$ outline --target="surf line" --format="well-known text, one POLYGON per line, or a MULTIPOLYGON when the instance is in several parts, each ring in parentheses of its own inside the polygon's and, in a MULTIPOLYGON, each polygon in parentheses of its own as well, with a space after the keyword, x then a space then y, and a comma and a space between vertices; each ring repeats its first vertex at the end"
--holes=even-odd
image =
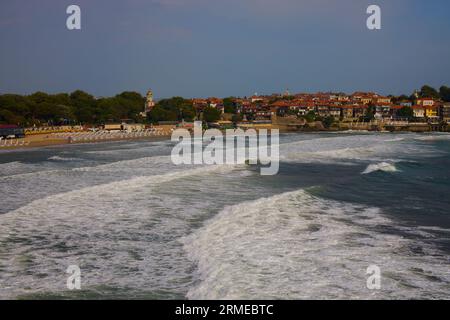
POLYGON ((202 121, 195 121, 193 131, 193 137, 188 129, 178 129, 173 131, 171 138, 171 142, 178 142, 172 150, 171 157, 172 162, 176 165, 186 164, 187 165, 198 165, 202 164, 213 165, 222 165, 224 164, 231 165, 243 164, 252 165, 262 164, 260 170, 261 175, 276 175, 279 170, 279 129, 273 129, 269 130, 265 129, 260 129, 257 134, 256 129, 249 129, 245 131, 241 129, 229 129, 225 130, 225 138, 222 131, 217 129, 208 129, 203 132, 202 121), (205 148, 203 146, 204 142, 207 144, 205 148))

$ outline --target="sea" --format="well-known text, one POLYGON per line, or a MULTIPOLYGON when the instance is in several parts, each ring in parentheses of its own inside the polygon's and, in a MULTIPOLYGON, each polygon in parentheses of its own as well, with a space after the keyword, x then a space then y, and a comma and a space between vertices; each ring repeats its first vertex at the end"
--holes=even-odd
POLYGON ((410 133, 282 133, 279 144, 280 164, 278 175, 262 176, 258 165, 173 165, 170 155, 175 143, 169 140, 108 142, 57 146, 0 152, 0 299, 338 299, 450 299, 450 134, 442 133, 417 134, 410 133), (80 291, 67 285, 71 275, 69 265, 80 269, 80 291), (378 270, 379 286, 369 286, 373 279, 371 270, 378 270))

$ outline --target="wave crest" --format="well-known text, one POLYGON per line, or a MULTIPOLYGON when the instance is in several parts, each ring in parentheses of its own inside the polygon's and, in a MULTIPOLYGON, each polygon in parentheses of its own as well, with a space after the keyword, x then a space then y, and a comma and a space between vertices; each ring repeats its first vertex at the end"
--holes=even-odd
MULTIPOLYGON (((434 296, 448 296, 446 284, 450 280, 442 261, 435 261, 429 256, 414 256, 410 250, 413 242, 400 236, 376 231, 384 226, 388 228, 393 222, 381 215, 379 208, 361 206, 312 196, 304 190, 300 190, 227 207, 202 228, 181 240, 190 259, 197 264, 197 283, 188 292, 187 299, 309 299, 313 298, 342 299, 416 298, 422 294, 416 288, 424 288, 425 294, 432 285, 434 296), (387 276, 383 277, 382 290, 374 292, 366 288, 366 269, 373 264, 378 265, 387 276), (422 274, 434 275, 443 282, 429 283, 422 274), (421 269, 421 274, 408 270, 412 265, 421 269)), ((433 252, 428 246, 424 251, 433 252)))
POLYGON ((362 173, 363 174, 368 174, 379 171, 386 172, 398 172, 398 170, 394 164, 389 163, 385 162, 381 162, 381 163, 374 164, 370 164, 362 173))

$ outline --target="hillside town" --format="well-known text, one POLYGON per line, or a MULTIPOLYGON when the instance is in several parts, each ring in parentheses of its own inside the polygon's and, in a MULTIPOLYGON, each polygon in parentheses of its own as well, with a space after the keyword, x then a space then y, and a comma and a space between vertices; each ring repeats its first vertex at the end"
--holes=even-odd
MULTIPOLYGON (((231 99, 236 114, 241 115, 238 119, 245 123, 263 124, 261 123, 291 127, 291 129, 317 129, 317 122, 322 122, 322 129, 356 129, 361 128, 372 129, 371 124, 383 125, 385 129, 398 130, 405 127, 418 131, 430 131, 447 130, 447 126, 450 121, 450 103, 446 103, 439 99, 428 97, 420 97, 417 92, 415 97, 402 100, 384 96, 371 92, 356 92, 352 94, 318 93, 311 94, 303 93, 291 95, 287 92, 283 94, 275 94, 267 96, 254 95, 250 97, 231 99)), ((227 113, 227 103, 225 99, 213 98, 206 99, 193 99, 193 105, 197 111, 209 107, 217 108, 222 114, 221 120, 231 120, 227 113)))

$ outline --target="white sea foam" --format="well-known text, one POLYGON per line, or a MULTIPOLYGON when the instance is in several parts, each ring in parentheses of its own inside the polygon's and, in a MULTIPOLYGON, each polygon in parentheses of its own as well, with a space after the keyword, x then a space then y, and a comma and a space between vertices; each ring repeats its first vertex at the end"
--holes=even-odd
POLYGON ((434 134, 432 135, 430 135, 417 137, 414 139, 421 141, 435 141, 446 140, 450 139, 450 135, 448 134, 437 134, 439 135, 434 134))
POLYGON ((381 163, 374 164, 370 164, 362 173, 363 174, 368 174, 379 171, 388 172, 397 172, 398 170, 394 164, 389 163, 385 162, 381 162, 381 163))
POLYGON ((349 136, 340 136, 324 137, 304 140, 287 143, 280 145, 280 154, 283 161, 306 162, 322 162, 326 163, 333 162, 338 162, 358 160, 377 160, 386 155, 395 153, 396 146, 392 144, 385 144, 383 135, 363 135, 349 136))
MULTIPOLYGON (((46 206, 45 211, 51 211, 59 206, 59 202, 66 202, 70 200, 83 199, 83 202, 90 202, 85 200, 91 197, 97 198, 101 195, 119 195, 125 191, 129 192, 136 189, 140 189, 149 186, 153 186, 164 183, 191 176, 208 174, 213 173, 227 173, 235 169, 237 166, 225 165, 220 166, 216 165, 212 165, 208 166, 203 166, 192 169, 175 171, 160 175, 154 175, 138 177, 125 180, 110 182, 110 183, 92 186, 81 189, 53 195, 32 202, 26 206, 7 214, 16 214, 17 211, 36 211, 36 208, 40 208, 43 204, 48 205, 55 205, 55 207, 50 208, 46 206)), ((75 201, 75 205, 81 206, 81 204, 75 201)), ((57 209, 55 214, 57 214, 57 209)))
POLYGON ((399 236, 380 232, 376 229, 392 225, 392 221, 382 216, 379 209, 326 200, 312 196, 302 190, 227 207, 198 231, 182 240, 190 257, 198 266, 198 283, 189 290, 187 297, 193 299, 340 299, 449 298, 448 288, 450 277, 447 262, 434 256, 434 248, 422 247, 425 253, 416 256, 410 248, 416 244, 399 236), (382 270, 382 290, 372 291, 366 288, 367 266, 377 264, 382 270))
POLYGON ((158 151, 171 150, 171 145, 166 141, 159 142, 147 142, 149 143, 141 142, 138 144, 127 144, 120 148, 103 150, 83 151, 87 154, 98 155, 118 155, 127 153, 131 152, 136 153, 148 153, 149 151, 153 152, 158 151))
POLYGON ((387 142, 395 142, 404 141, 405 139, 406 138, 399 137, 397 138, 396 138, 385 140, 387 142))
POLYGON ((12 162, 0 163, 0 179, 3 178, 18 177, 22 175, 26 175, 31 174, 42 171, 46 171, 49 169, 46 167, 41 167, 41 166, 29 163, 26 163, 18 161, 14 161, 12 162))
MULTIPOLYGON (((104 297, 101 286, 111 286, 128 298, 153 290, 180 293, 182 299, 187 291, 189 298, 410 298, 449 298, 448 263, 433 247, 380 231, 385 226, 392 228, 398 223, 382 217, 379 209, 326 200, 298 191, 240 204, 222 210, 224 198, 242 201, 241 195, 248 193, 253 200, 266 187, 264 183, 252 185, 251 190, 241 188, 244 180, 253 173, 247 166, 236 168, 226 166, 192 167, 174 167, 167 155, 124 160, 111 156, 108 164, 27 175, 20 183, 29 187, 22 187, 20 195, 27 202, 9 206, 10 213, 0 216, 0 298, 9 298, 28 293, 60 293, 65 291, 67 265, 76 264, 81 266, 83 289, 94 290, 97 297, 104 297), (369 264, 378 264, 382 270, 382 291, 367 291, 365 270, 369 264), (203 228, 195 229, 214 213, 221 210, 218 216, 207 222, 203 228), (61 184, 75 190, 58 194, 61 184), (424 250, 417 255, 411 247, 424 250), (127 288, 136 289, 131 294, 127 288), (197 270, 192 280, 192 271, 197 270)), ((421 154, 426 146, 418 150, 402 141, 388 144, 383 137, 369 134, 360 136, 314 138, 280 145, 280 155, 291 155, 294 162, 350 162, 363 161, 396 163, 405 153, 421 154)), ((36 167, 20 163, 12 164, 13 172, 60 167, 61 164, 44 161, 36 167)), ((417 229, 401 229, 413 238, 417 229)), ((421 230, 420 236, 426 236, 433 230, 421 230)), ((3 188, 16 185, 2 180, 3 188)), ((8 195, 6 203, 12 203, 13 196, 8 195)))
POLYGON ((170 156, 151 156, 149 157, 143 157, 127 160, 121 160, 105 164, 93 166, 74 168, 73 171, 83 171, 87 172, 91 171, 100 172, 105 172, 118 170, 132 168, 139 168, 152 167, 164 165, 166 166, 171 164, 170 156))
POLYGON ((255 173, 253 171, 247 170, 242 170, 244 171, 240 171, 239 174, 240 177, 249 177, 254 175, 255 173))
POLYGON ((133 287, 141 294, 159 288, 165 288, 173 292, 186 292, 185 286, 192 268, 190 262, 182 256, 183 252, 182 248, 176 238, 189 231, 188 219, 193 219, 199 211, 196 206, 208 206, 207 198, 192 205, 192 215, 188 214, 190 208, 185 208, 187 202, 178 199, 176 195, 163 195, 158 192, 159 188, 175 189, 168 186, 173 183, 183 189, 192 185, 192 179, 202 180, 218 174, 225 175, 236 169, 232 166, 204 166, 186 170, 181 170, 159 175, 138 177, 47 196, 0 216, 0 298, 9 298, 28 293, 65 292, 65 268, 73 263, 81 266, 84 286, 94 291, 96 285, 133 287))
POLYGON ((17 172, 21 172, 29 169, 31 167, 30 166, 21 162, 17 161, 13 161, 13 162, 0 163, 0 175, 8 175, 13 174, 17 172))
POLYGON ((418 157, 416 156, 425 157, 432 156, 440 151, 430 146, 419 146, 414 142, 415 134, 410 134, 392 135, 390 139, 386 139, 386 134, 376 134, 371 133, 367 134, 348 135, 314 138, 312 139, 308 136, 303 140, 289 142, 280 145, 280 159, 285 162, 310 163, 323 163, 356 164, 362 161, 381 162, 388 160, 394 162, 403 161, 407 161, 410 156, 418 157))
POLYGON ((73 157, 65 157, 57 156, 53 156, 48 158, 49 161, 65 161, 69 162, 78 161, 83 161, 84 159, 73 157))

